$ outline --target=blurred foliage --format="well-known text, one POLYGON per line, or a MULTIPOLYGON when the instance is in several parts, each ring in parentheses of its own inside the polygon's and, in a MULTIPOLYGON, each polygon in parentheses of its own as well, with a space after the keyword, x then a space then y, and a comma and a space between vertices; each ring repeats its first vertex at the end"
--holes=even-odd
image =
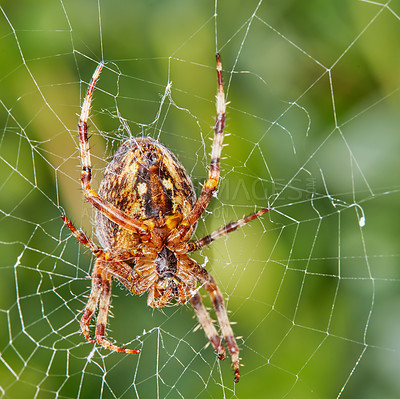
POLYGON ((384 4, 357 0, 319 1, 190 1, 24 0, 2 2, 0 30, 0 127, 0 247, 0 398, 19 398, 235 397, 244 398, 395 398, 399 396, 400 275, 398 241, 399 168, 400 78, 400 1, 394 0, 384 4), (154 311, 147 307, 145 297, 131 297, 115 284, 110 336, 121 344, 143 348, 139 356, 124 356, 99 349, 88 362, 92 348, 79 332, 78 321, 89 291, 92 259, 62 225, 60 215, 64 212, 93 239, 93 211, 82 197, 76 127, 81 104, 96 64, 103 59, 107 63, 96 89, 90 126, 92 159, 95 172, 93 187, 97 187, 108 158, 129 134, 157 137, 174 152, 189 171, 198 193, 207 174, 216 94, 215 52, 221 52, 229 107, 220 190, 197 229, 197 238, 268 203, 274 208, 263 218, 221 240, 193 257, 211 271, 226 296, 244 364, 240 383, 234 386, 229 358, 220 363, 208 347, 202 331, 192 332, 196 324, 190 306, 154 311), (163 98, 169 81, 173 83, 170 94, 163 98))

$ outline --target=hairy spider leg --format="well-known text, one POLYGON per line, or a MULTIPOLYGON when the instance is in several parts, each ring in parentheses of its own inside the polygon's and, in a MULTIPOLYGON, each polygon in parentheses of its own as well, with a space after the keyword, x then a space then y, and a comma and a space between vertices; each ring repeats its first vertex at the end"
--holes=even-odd
POLYGON ((221 292, 212 276, 203 268, 201 268, 201 273, 199 273, 199 280, 208 292, 212 301, 221 330, 233 363, 235 379, 233 380, 238 383, 240 374, 239 371, 239 351, 233 331, 229 321, 228 315, 224 304, 224 300, 221 292))
MULTIPOLYGON (((238 382, 240 377, 239 368, 239 349, 231 326, 229 320, 227 312, 224 304, 224 300, 221 292, 212 276, 208 272, 208 271, 199 265, 192 259, 185 255, 183 255, 181 259, 183 258, 183 262, 192 270, 192 273, 200 283, 207 291, 211 299, 218 321, 223 336, 227 346, 227 348, 231 356, 235 376, 234 381, 238 382)), ((199 315, 198 317, 201 324, 203 319, 200 320, 199 315)))
POLYGON ((91 319, 93 315, 97 308, 97 305, 99 301, 102 289, 102 281, 101 272, 98 272, 98 260, 96 260, 96 263, 92 273, 92 285, 90 294, 89 299, 84 310, 80 323, 81 330, 85 337, 87 341, 92 342, 96 342, 90 335, 89 327, 91 319))
POLYGON ((98 252, 99 254, 103 252, 102 250, 98 248, 98 246, 89 239, 88 239, 84 233, 76 229, 76 228, 68 218, 64 215, 60 216, 64 222, 78 241, 91 250, 91 252, 97 256, 98 252))
POLYGON ((188 241, 187 246, 188 252, 192 252, 196 251, 201 248, 208 245, 215 240, 228 234, 229 233, 234 231, 243 226, 252 220, 262 215, 270 210, 270 208, 264 208, 260 210, 239 220, 230 223, 218 229, 210 234, 199 239, 195 241, 188 241))
POLYGON ((96 342, 105 348, 116 352, 134 354, 140 353, 140 350, 136 350, 121 348, 109 342, 105 337, 105 330, 107 323, 107 319, 111 296, 111 285, 112 283, 111 274, 106 271, 107 267, 104 267, 105 262, 101 260, 97 259, 95 265, 92 276, 92 287, 89 299, 80 322, 81 329, 86 339, 90 342, 96 342), (93 315, 96 310, 98 304, 99 304, 98 317, 97 315, 95 340, 90 335, 89 326, 93 315))
POLYGON ((81 179, 83 192, 85 197, 91 204, 108 218, 124 228, 137 233, 146 233, 147 229, 139 221, 134 219, 105 200, 94 190, 91 187, 92 172, 91 171, 91 160, 88 137, 88 129, 87 122, 89 117, 94 88, 99 77, 104 64, 100 63, 97 67, 91 79, 87 93, 83 103, 80 118, 78 125, 82 167, 81 179))
MULTIPOLYGON (((101 249, 82 232, 76 229, 76 228, 68 218, 64 215, 60 216, 64 222, 78 241, 88 248, 97 258, 109 262, 113 261, 116 262, 122 262, 127 260, 131 260, 136 257, 142 255, 142 251, 139 249, 134 249, 122 251, 116 252, 118 253, 104 251, 101 249)), ((128 266, 131 271, 133 269, 128 266)))
POLYGON ((188 239, 187 235, 192 235, 192 227, 199 219, 208 205, 217 187, 220 174, 220 159, 224 135, 225 118, 226 108, 222 76, 222 67, 219 53, 216 56, 217 67, 218 87, 216 102, 217 114, 215 122, 213 143, 212 144, 211 157, 209 171, 209 176, 203 187, 198 199, 191 211, 181 223, 178 227, 175 234, 171 234, 169 241, 176 241, 176 239, 188 239))
POLYGON ((66 216, 62 216, 62 218, 78 241, 90 249, 97 258, 92 275, 92 286, 88 302, 84 310, 80 323, 81 329, 86 339, 90 342, 97 342, 104 347, 111 350, 119 352, 137 354, 141 350, 124 349, 112 344, 105 339, 105 327, 107 323, 107 316, 110 303, 111 293, 111 276, 115 277, 123 284, 128 287, 130 284, 132 268, 122 260, 133 259, 132 251, 125 251, 116 255, 100 250, 92 241, 87 238, 85 234, 76 229, 66 216), (99 303, 99 311, 97 319, 95 340, 90 335, 89 327, 93 315, 97 308, 99 303))
POLYGON ((225 348, 211 319, 209 314, 204 306, 202 302, 201 297, 197 291, 196 291, 190 300, 193 308, 194 309, 200 324, 209 340, 217 353, 220 360, 223 360, 225 357, 225 348))

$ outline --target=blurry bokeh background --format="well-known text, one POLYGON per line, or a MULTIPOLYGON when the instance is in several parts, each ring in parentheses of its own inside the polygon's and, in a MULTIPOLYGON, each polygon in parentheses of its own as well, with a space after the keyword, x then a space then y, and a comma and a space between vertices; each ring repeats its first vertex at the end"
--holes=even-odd
POLYGON ((0 398, 7 398, 297 398, 399 398, 400 298, 399 244, 400 58, 400 1, 376 2, 349 0, 333 1, 159 1, 63 0, 3 1, 0 9, 0 398), (79 319, 90 289, 91 254, 77 243, 59 219, 64 212, 95 241, 94 212, 81 195, 77 124, 80 107, 91 76, 99 60, 107 63, 95 92, 90 127, 95 189, 114 150, 130 135, 149 135, 166 144, 185 166, 199 192, 207 173, 214 115, 216 86, 215 52, 221 52, 226 93, 229 106, 220 189, 197 227, 196 238, 269 204, 271 212, 193 256, 213 274, 225 297, 242 356, 241 382, 235 385, 229 358, 219 363, 201 330, 193 331, 197 323, 190 305, 152 311, 146 304, 146 297, 133 297, 115 283, 109 338, 122 345, 143 350, 139 356, 110 353, 86 342, 79 330, 79 319))

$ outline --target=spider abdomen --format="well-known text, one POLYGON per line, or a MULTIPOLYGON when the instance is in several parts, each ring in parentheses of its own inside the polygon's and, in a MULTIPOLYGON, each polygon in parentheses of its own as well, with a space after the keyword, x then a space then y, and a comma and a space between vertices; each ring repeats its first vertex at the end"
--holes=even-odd
MULTIPOLYGON (((177 220, 182 220, 191 210, 196 200, 194 189, 191 181, 184 168, 170 150, 152 138, 141 137, 130 139, 124 142, 115 153, 113 158, 107 167, 99 188, 99 195, 123 212, 138 220, 143 220, 173 215, 177 216, 177 220)), ((138 235, 125 229, 107 218, 103 213, 96 211, 96 234, 102 246, 106 248, 121 249, 127 249, 138 246, 139 240, 138 235)))

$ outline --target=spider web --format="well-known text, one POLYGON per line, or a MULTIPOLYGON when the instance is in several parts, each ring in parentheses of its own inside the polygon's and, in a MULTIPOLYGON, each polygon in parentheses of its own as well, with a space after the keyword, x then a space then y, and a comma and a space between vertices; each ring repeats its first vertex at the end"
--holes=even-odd
POLYGON ((1 52, 0 105, 1 136, 0 147, 0 398, 147 398, 339 398, 395 398, 399 396, 400 284, 398 237, 400 85, 400 1, 358 1, 312 2, 243 1, 185 1, 145 2, 55 0, 8 2, 0 6, 0 46, 1 52), (130 135, 145 135, 157 138, 175 153, 191 176, 198 194, 208 171, 216 92, 215 51, 221 52, 229 109, 219 191, 197 226, 196 238, 269 204, 270 212, 193 256, 212 273, 225 297, 242 357, 241 381, 235 385, 229 359, 219 362, 198 326, 190 305, 152 311, 146 304, 146 297, 133 297, 115 283, 113 289, 113 316, 108 323, 108 336, 118 344, 143 349, 139 355, 114 354, 86 342, 79 330, 79 320, 90 290, 91 253, 77 243, 59 217, 64 213, 94 240, 94 212, 81 196, 77 120, 90 76, 101 59, 107 64, 95 91, 90 124, 94 187, 98 187, 105 165, 117 147, 130 135))

